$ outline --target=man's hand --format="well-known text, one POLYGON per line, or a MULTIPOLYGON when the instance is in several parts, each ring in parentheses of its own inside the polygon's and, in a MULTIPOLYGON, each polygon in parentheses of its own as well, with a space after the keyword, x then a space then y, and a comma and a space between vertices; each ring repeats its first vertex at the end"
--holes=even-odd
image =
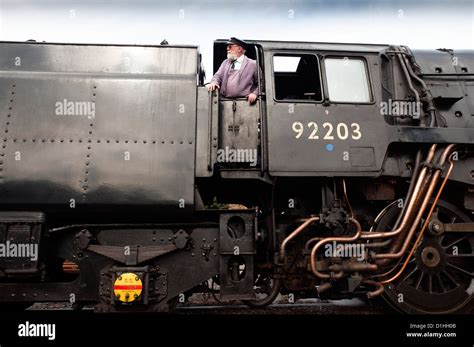
POLYGON ((208 86, 208 91, 210 91, 210 92, 215 90, 218 89, 219 89, 219 85, 218 85, 214 83, 210 83, 208 86))
POLYGON ((257 95, 252 93, 250 93, 247 97, 247 98, 249 102, 250 103, 254 103, 256 101, 257 97, 257 95))

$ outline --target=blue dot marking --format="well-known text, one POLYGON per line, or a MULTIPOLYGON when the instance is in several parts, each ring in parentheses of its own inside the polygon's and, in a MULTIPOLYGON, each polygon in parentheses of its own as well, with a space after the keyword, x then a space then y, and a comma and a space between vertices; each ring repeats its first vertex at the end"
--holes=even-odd
POLYGON ((332 152, 334 150, 334 146, 332 144, 328 144, 326 145, 326 149, 328 152, 332 152))

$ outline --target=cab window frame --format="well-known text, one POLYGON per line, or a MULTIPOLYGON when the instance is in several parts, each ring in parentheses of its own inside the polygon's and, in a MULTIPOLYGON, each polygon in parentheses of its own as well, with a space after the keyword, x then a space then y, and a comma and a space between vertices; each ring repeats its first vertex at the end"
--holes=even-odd
POLYGON ((322 79, 321 58, 317 53, 313 51, 303 50, 293 51, 279 50, 277 51, 272 51, 270 58, 272 81, 272 98, 274 102, 279 103, 289 103, 294 104, 298 103, 309 104, 322 104, 325 99, 325 89, 324 84, 322 79), (319 85, 321 92, 321 100, 291 99, 277 99, 276 96, 275 68, 274 63, 274 57, 277 56, 302 56, 305 55, 310 55, 315 56, 318 70, 319 85))
POLYGON ((365 56, 358 54, 348 54, 345 51, 343 55, 340 52, 336 53, 330 53, 326 54, 321 57, 321 72, 323 76, 322 82, 324 85, 324 89, 326 92, 325 99, 325 103, 333 104, 350 105, 372 105, 376 103, 375 96, 373 88, 372 78, 369 66, 369 62, 365 56), (367 81, 368 85, 368 89, 370 100, 366 102, 346 101, 335 101, 330 99, 329 93, 329 89, 326 71, 325 60, 328 59, 338 59, 342 60, 345 58, 356 60, 361 60, 364 65, 365 74, 367 81))

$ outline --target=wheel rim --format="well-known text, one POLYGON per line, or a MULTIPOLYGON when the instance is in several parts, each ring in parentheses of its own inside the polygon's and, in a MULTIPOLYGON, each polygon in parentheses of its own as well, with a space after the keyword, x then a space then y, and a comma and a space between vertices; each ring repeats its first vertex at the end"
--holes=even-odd
MULTIPOLYGON (((431 233, 426 231, 422 240, 401 276, 385 288, 384 297, 397 309, 407 313, 421 313, 440 314, 460 312, 470 304, 474 290, 474 280, 473 276, 474 266, 473 258, 474 250, 474 237, 468 233, 431 233)), ((439 200, 432 218, 436 218, 443 223, 470 222, 469 217, 453 205, 439 200)))

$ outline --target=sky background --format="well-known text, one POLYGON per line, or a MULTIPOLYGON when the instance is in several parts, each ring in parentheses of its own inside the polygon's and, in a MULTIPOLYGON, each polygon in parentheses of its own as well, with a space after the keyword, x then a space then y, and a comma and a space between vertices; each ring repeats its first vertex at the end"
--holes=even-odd
POLYGON ((145 0, 128 1, 122 0, 84 1, 70 0, 0 0, 0 40, 24 41, 30 39, 52 42, 92 43, 159 44, 164 38, 171 44, 186 44, 199 45, 206 71, 206 81, 212 77, 212 42, 216 39, 234 36, 243 39, 257 39, 300 41, 384 43, 407 45, 412 48, 453 48, 474 49, 474 0, 432 0, 404 1, 361 0, 357 1, 335 0, 239 0, 205 0, 183 1, 161 0, 157 1, 145 0))

